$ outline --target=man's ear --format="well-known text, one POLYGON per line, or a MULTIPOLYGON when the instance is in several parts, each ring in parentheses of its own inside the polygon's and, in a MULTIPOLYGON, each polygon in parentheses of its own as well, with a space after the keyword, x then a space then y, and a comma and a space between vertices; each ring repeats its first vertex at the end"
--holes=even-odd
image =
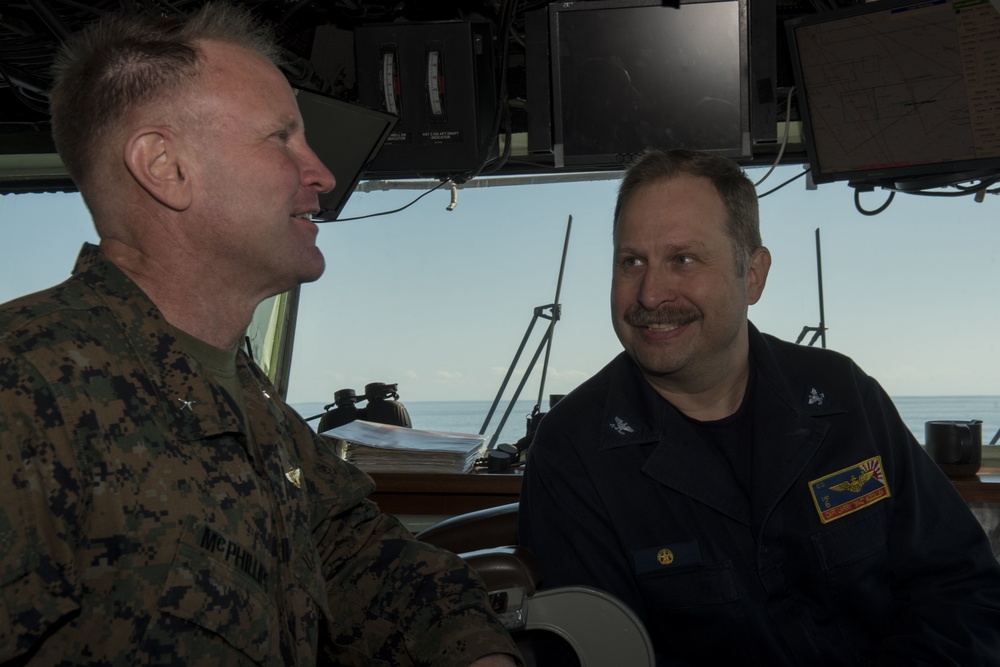
POLYGON ((187 167, 177 138, 169 128, 161 126, 146 126, 136 130, 129 138, 125 145, 124 156, 125 163, 129 171, 138 184, 151 196, 165 206, 176 211, 184 210, 190 206, 192 199, 191 184, 187 167))
POLYGON ((752 253, 745 278, 747 289, 748 304, 752 305, 756 303, 760 298, 764 289, 771 264, 771 256, 768 249, 764 246, 760 246, 752 253))

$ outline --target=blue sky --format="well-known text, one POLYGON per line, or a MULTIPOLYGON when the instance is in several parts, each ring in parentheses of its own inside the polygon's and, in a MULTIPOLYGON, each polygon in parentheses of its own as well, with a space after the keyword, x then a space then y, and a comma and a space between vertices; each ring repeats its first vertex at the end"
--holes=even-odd
MULTIPOLYGON (((402 401, 492 399, 532 318, 533 309, 553 301, 568 216, 573 223, 561 296, 562 316, 556 327, 544 394, 568 392, 621 351, 609 321, 611 241, 610 220, 618 180, 461 189, 456 210, 446 211, 450 195, 443 188, 396 215, 322 225, 319 240, 329 268, 320 280, 303 288, 289 393, 290 402, 331 401, 335 390, 348 387, 361 391, 371 381, 398 383, 402 401)), ((843 184, 827 184, 810 191, 804 178, 761 200, 762 235, 774 261, 762 301, 750 309, 750 318, 763 330, 789 340, 819 321, 814 229, 821 228, 828 346, 851 356, 893 395, 1000 395, 1000 359, 993 342, 1000 327, 996 277, 1000 268, 1000 229, 995 195, 978 204, 971 198, 934 198, 899 194, 884 213, 869 218, 855 211, 852 191, 843 184)), ((0 238, 5 252, 0 267, 0 302, 66 278, 81 243, 97 237, 77 195, 8 195, 0 198, 0 238)), ((395 209, 421 194, 413 189, 354 194, 342 217, 395 209)), ((802 170, 796 165, 779 168, 759 189, 762 193, 802 170)), ((547 322, 539 319, 519 367, 524 369, 547 322)), ((541 365, 530 376, 522 398, 536 398, 541 365)), ((885 191, 863 195, 862 204, 872 210, 885 201, 885 191)), ((751 178, 758 180, 765 170, 751 169, 751 178)))

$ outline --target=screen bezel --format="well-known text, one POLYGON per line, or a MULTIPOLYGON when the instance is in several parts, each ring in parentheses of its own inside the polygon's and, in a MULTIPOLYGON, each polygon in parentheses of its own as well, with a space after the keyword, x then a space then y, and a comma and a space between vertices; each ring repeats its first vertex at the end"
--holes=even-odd
MULTIPOLYGON (((596 167, 613 168, 626 167, 638 154, 619 152, 583 154, 567 154, 564 138, 564 119, 562 93, 563 71, 561 60, 560 29, 560 18, 568 13, 581 11, 612 10, 627 11, 631 9, 661 8, 668 11, 683 11, 683 7, 689 5, 723 3, 736 5, 738 9, 738 29, 739 132, 738 146, 709 149, 705 151, 737 159, 752 158, 752 143, 750 134, 749 61, 748 17, 746 0, 684 0, 672 6, 657 0, 580 0, 549 4, 548 11, 552 121, 552 143, 555 167, 596 167)), ((661 148, 671 148, 671 146, 657 146, 661 148)), ((689 148, 700 149, 697 145, 689 148)))
POLYGON ((398 119, 393 115, 354 104, 312 91, 299 88, 293 88, 305 127, 307 141, 312 149, 328 169, 333 173, 336 183, 332 190, 319 196, 320 214, 313 218, 317 221, 333 221, 337 219, 357 185, 364 176, 390 134, 398 119), (351 144, 355 149, 348 151, 343 150, 344 137, 351 137, 351 144))

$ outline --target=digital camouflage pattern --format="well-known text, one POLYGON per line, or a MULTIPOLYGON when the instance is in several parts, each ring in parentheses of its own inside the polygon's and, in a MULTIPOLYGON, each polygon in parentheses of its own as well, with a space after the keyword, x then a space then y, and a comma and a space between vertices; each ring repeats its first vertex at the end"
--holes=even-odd
POLYGON ((249 423, 245 423, 231 396, 180 347, 155 305, 92 245, 85 245, 72 278, 51 290, 17 299, 0 310, 0 663, 30 652, 33 665, 93 665, 464 665, 489 652, 517 652, 492 613, 479 579, 456 556, 412 540, 407 530, 365 498, 374 487, 369 476, 334 456, 324 441, 282 401, 262 373, 241 352, 236 360, 249 423))

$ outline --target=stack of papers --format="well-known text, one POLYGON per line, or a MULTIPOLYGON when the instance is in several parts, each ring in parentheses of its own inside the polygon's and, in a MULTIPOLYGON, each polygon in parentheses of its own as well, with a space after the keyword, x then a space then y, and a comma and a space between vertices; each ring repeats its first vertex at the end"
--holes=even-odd
POLYGON ((325 432, 321 435, 336 439, 336 451, 339 456, 368 472, 455 473, 467 473, 472 469, 477 459, 482 458, 486 451, 486 440, 484 435, 421 430, 360 420, 356 420, 325 432))

